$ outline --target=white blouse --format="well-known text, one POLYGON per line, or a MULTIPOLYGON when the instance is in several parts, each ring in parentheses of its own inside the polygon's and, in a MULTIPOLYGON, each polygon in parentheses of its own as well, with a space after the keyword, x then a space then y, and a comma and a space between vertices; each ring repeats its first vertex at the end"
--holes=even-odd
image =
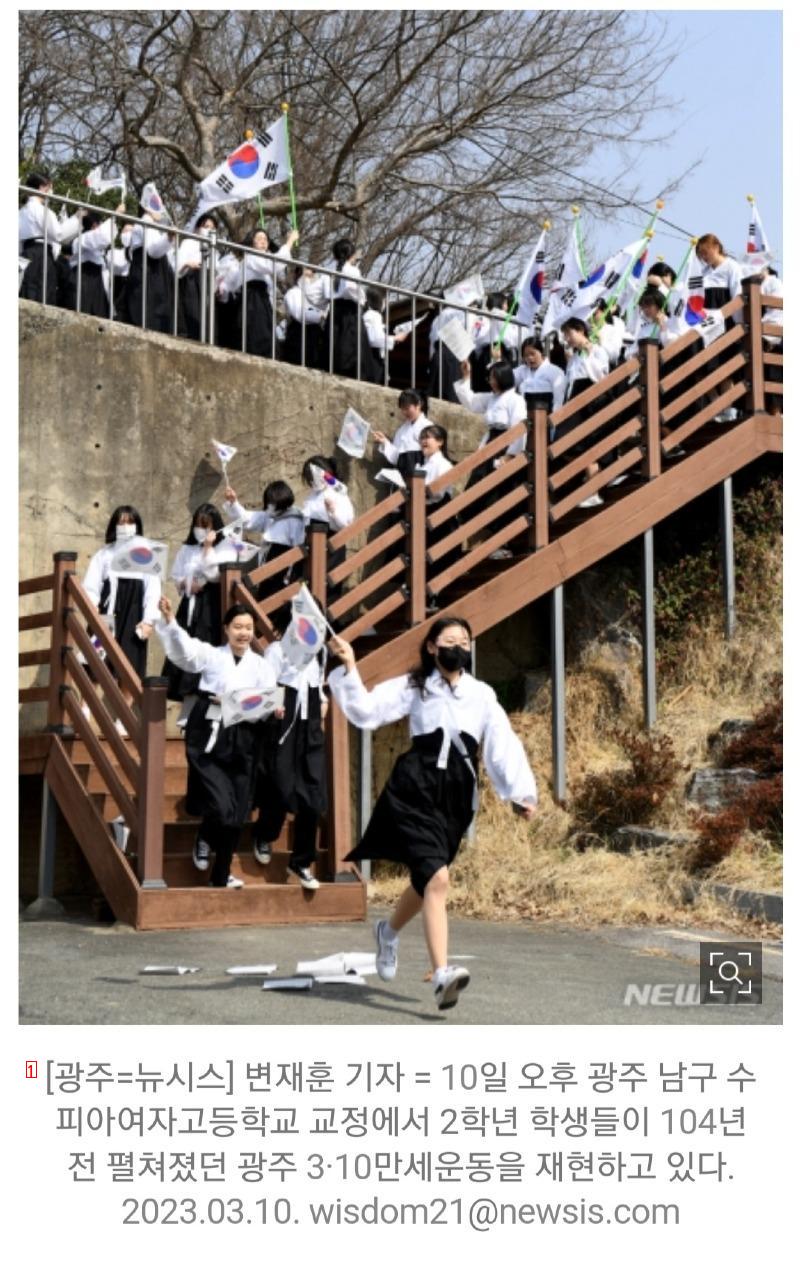
POLYGON ((425 473, 426 496, 429 503, 437 503, 450 495, 452 489, 446 489, 433 493, 427 488, 430 484, 454 468, 454 463, 444 456, 441 450, 437 450, 425 460, 421 468, 425 473))
POLYGON ((421 432, 426 426, 430 425, 430 421, 423 412, 415 422, 405 420, 396 431, 392 440, 379 443, 379 449, 388 462, 396 466, 401 453, 420 450, 419 437, 421 432))
POLYGON ((395 338, 387 332, 381 314, 373 309, 367 309, 363 315, 363 320, 370 346, 378 351, 384 359, 386 351, 391 351, 395 344, 395 338))
POLYGON ((141 218, 151 224, 145 228, 141 224, 127 225, 120 232, 121 239, 130 253, 141 248, 144 242, 147 255, 151 258, 163 257, 172 249, 173 259, 175 253, 174 249, 175 239, 162 230, 155 227, 149 214, 145 212, 141 218))
POLYGON ((284 656, 280 640, 270 644, 263 657, 272 665, 278 685, 291 687, 297 691, 300 720, 308 719, 308 703, 309 691, 315 689, 319 691, 322 683, 322 674, 318 655, 303 668, 296 667, 284 656))
POLYGON ((569 400, 577 382, 586 379, 593 383, 599 383, 609 372, 609 362, 607 352, 598 344, 591 344, 585 352, 574 350, 568 361, 565 377, 565 400, 569 400))
POLYGON ((325 320, 325 311, 312 303, 305 292, 298 284, 286 291, 283 302, 288 316, 296 322, 308 325, 319 325, 325 320))
MULTIPOLYGON (((519 423, 527 420, 527 412, 525 403, 514 387, 499 394, 491 393, 474 393, 467 380, 461 379, 454 384, 460 402, 472 411, 484 414, 489 430, 508 429, 519 423)), ((507 453, 510 457, 524 450, 526 436, 522 435, 509 446, 507 453)), ((489 441, 489 431, 487 429, 478 446, 483 447, 489 441)))
POLYGON ((77 270, 79 258, 82 264, 93 264, 101 267, 105 265, 107 252, 112 242, 112 220, 108 219, 94 229, 81 233, 73 244, 70 262, 71 267, 77 270))
POLYGON ((302 512, 305 522, 319 521, 327 523, 335 532, 351 524, 356 516, 352 502, 347 494, 336 492, 326 489, 311 492, 302 507, 302 512), (334 507, 330 512, 325 504, 326 497, 333 499, 334 507))
POLYGON ((245 531, 260 533, 264 543, 294 546, 303 545, 305 538, 305 523, 303 511, 293 506, 277 515, 271 510, 256 510, 248 511, 240 502, 236 501, 231 503, 225 502, 223 508, 226 515, 231 519, 240 520, 245 531))
POLYGON ((533 393, 551 393, 553 398, 552 411, 556 411, 563 404, 566 381, 564 372, 545 358, 539 368, 534 370, 524 364, 513 370, 517 392, 522 396, 533 393))
POLYGON ((39 198, 29 197, 19 211, 18 224, 19 248, 29 239, 44 239, 46 226, 48 246, 69 242, 79 233, 82 225, 82 219, 77 213, 60 222, 53 211, 39 198))
POLYGON ((274 284, 285 275, 286 268, 285 264, 274 264, 275 259, 291 259, 291 247, 287 244, 283 244, 276 253, 258 251, 253 254, 248 252, 245 256, 241 268, 242 286, 246 278, 248 283, 252 281, 261 281, 265 282, 271 301, 274 297, 274 284))
POLYGON ((184 592, 189 589, 192 581, 197 581, 203 584, 216 583, 219 579, 219 564, 238 562, 238 554, 224 539, 207 551, 199 543, 182 545, 175 556, 171 576, 180 592, 184 592))
MULTIPOLYGON (((117 541, 105 545, 92 556, 82 585, 90 599, 98 608, 105 579, 109 580, 109 595, 107 609, 109 614, 114 613, 119 576, 110 572, 111 559, 117 546, 117 541)), ((161 583, 159 577, 152 575, 144 575, 139 577, 131 576, 130 579, 140 579, 143 584, 143 622, 153 625, 160 617, 158 605, 161 595, 161 583)))
POLYGON ((424 694, 412 684, 408 675, 390 679, 367 691, 356 668, 347 673, 343 665, 333 671, 328 680, 329 688, 348 720, 359 728, 371 730, 408 716, 411 737, 443 730, 444 736, 437 763, 439 768, 446 768, 451 743, 463 732, 472 736, 481 747, 487 773, 500 799, 537 804, 536 782, 524 750, 492 688, 464 671, 452 688, 436 669, 426 680, 424 694))
POLYGON ((174 620, 167 622, 159 618, 155 627, 168 658, 181 669, 187 672, 201 674, 199 685, 201 691, 221 697, 227 692, 245 687, 260 690, 273 689, 277 683, 274 664, 248 648, 238 662, 229 644, 219 647, 189 636, 174 620))

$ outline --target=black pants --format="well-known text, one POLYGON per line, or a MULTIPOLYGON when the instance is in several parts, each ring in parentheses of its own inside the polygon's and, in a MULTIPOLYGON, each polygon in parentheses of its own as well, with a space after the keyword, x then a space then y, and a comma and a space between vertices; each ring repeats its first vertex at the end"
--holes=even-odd
MULTIPOLYGON (((298 805, 293 824, 293 833, 290 863, 292 867, 300 869, 310 866, 315 859, 317 826, 319 818, 317 811, 307 804, 305 800, 298 796, 298 805)), ((273 796, 261 807, 255 829, 255 836, 258 841, 273 843, 279 838, 286 818, 286 809, 277 796, 273 796)))
POLYGON ((218 821, 203 817, 198 836, 207 842, 214 851, 214 859, 210 875, 210 887, 226 887, 230 871, 232 857, 239 840, 240 830, 239 826, 223 826, 218 821))

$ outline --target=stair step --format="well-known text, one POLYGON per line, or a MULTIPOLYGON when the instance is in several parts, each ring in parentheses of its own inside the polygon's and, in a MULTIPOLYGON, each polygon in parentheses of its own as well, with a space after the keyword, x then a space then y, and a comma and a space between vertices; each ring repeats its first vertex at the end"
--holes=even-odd
MULTIPOLYGON (((165 745, 165 768, 178 767, 186 769, 185 747, 183 738, 167 738, 165 745)), ((84 742, 77 740, 66 740, 65 746, 71 757, 72 762, 76 767, 93 765, 93 761, 84 742)), ((117 767, 116 757, 104 738, 99 738, 113 765, 117 767)), ((133 744, 129 742, 131 754, 136 760, 136 752, 133 744)))

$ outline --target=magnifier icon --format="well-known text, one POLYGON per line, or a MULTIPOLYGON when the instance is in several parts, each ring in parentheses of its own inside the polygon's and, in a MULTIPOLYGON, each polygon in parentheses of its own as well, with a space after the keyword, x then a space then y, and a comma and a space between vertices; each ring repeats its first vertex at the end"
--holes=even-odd
POLYGON ((730 960, 724 960, 717 969, 717 973, 720 979, 727 983, 731 983, 735 981, 744 989, 744 983, 739 975, 737 962, 730 960), (732 974, 725 971, 728 968, 732 968, 732 974))

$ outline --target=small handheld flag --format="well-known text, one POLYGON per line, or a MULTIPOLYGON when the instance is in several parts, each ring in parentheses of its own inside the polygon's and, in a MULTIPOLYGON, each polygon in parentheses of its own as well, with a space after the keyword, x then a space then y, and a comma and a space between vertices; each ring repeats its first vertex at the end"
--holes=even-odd
POLYGON ((133 576, 139 578, 150 574, 164 579, 167 573, 168 548, 167 543, 151 540, 142 536, 136 536, 131 540, 118 542, 110 559, 110 572, 118 576, 133 576))
POLYGON ((222 466, 224 472, 227 478, 227 467, 229 463, 236 454, 238 450, 234 447, 218 441, 212 437, 211 443, 222 466))
POLYGON ((310 471, 312 478, 312 486, 316 492, 323 491, 343 494, 347 494, 347 487, 333 475, 320 467, 312 463, 310 466, 310 471))
POLYGON ((254 723, 272 714, 276 708, 282 707, 284 702, 284 689, 280 687, 265 689, 245 686, 222 694, 221 702, 223 726, 228 727, 243 722, 254 723))
POLYGON ((359 415, 352 407, 348 407, 345 415, 337 442, 337 446, 350 455, 357 458, 363 458, 371 429, 370 424, 359 415))
POLYGON ((284 657, 295 667, 301 669, 306 667, 325 646, 326 631, 330 626, 304 583, 292 601, 292 616, 291 621, 281 641, 281 647, 284 657))
POLYGON ((118 175, 106 178, 102 178, 102 166, 97 166, 89 171, 84 182, 92 193, 100 195, 111 189, 120 188, 123 198, 126 193, 126 177, 121 171, 118 175))
POLYGON ((161 215, 163 219, 168 220, 168 216, 162 199, 157 190, 156 185, 152 182, 148 182, 144 187, 140 199, 140 205, 145 212, 161 215))

